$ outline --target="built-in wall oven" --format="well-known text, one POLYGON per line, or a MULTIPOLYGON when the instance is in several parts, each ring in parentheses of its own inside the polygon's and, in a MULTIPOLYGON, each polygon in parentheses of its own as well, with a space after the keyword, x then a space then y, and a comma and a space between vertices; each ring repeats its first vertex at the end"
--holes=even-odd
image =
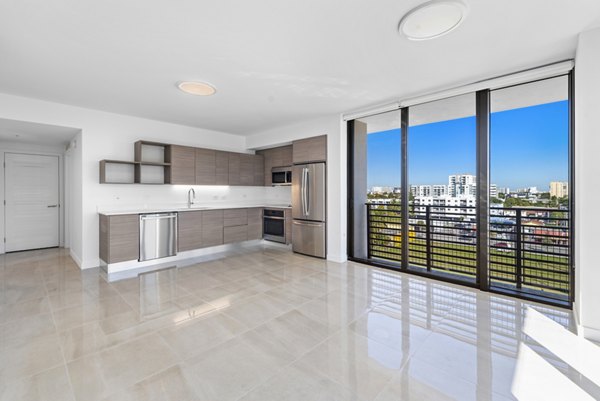
POLYGON ((282 243, 286 243, 285 232, 285 214, 284 210, 280 209, 264 209, 263 214, 263 239, 282 243))
POLYGON ((272 170, 272 186, 291 186, 292 182, 292 171, 291 167, 273 167, 272 170))

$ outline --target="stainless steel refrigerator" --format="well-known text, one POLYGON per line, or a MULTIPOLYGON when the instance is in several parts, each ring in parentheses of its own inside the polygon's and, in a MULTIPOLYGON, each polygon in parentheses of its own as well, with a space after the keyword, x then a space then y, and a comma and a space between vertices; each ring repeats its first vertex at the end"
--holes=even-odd
POLYGON ((325 163, 311 163, 300 165, 294 165, 292 172, 292 215, 293 219, 292 230, 292 237, 293 251, 307 255, 326 258, 326 168, 325 163))

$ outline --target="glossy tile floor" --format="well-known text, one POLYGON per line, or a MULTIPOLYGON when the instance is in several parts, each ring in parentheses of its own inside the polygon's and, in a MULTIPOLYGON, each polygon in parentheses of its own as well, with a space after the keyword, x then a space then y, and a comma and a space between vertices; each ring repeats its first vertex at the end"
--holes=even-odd
POLYGON ((142 274, 135 278, 108 283, 97 268, 81 272, 63 250, 35 251, 2 256, 0 271, 0 400, 209 400, 213 401, 242 400, 465 400, 554 399, 566 391, 567 399, 592 399, 600 394, 591 368, 573 366, 581 362, 564 351, 569 341, 579 341, 570 331, 573 325, 571 312, 352 263, 338 264, 292 254, 288 249, 264 244, 247 247, 187 266, 142 274))

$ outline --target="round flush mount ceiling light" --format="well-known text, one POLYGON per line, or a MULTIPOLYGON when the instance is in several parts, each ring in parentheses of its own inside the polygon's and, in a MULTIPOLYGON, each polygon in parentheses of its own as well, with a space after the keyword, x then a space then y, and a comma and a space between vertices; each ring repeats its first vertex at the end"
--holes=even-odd
POLYGON ((177 85, 180 90, 186 93, 199 96, 208 96, 212 95, 216 93, 216 88, 208 83, 196 81, 184 81, 177 84, 177 85))
POLYGON ((411 40, 426 40, 436 38, 445 35, 458 27, 466 17, 468 9, 464 3, 456 0, 433 0, 425 3, 409 11, 401 20, 398 28, 401 33, 411 40))

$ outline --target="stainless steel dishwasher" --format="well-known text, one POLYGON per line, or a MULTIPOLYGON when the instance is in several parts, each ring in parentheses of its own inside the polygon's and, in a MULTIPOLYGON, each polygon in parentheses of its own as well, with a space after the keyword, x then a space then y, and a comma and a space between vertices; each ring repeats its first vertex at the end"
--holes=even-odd
POLYGON ((174 212, 170 213, 162 213, 140 214, 140 244, 139 261, 144 261, 177 255, 177 213, 174 212))

